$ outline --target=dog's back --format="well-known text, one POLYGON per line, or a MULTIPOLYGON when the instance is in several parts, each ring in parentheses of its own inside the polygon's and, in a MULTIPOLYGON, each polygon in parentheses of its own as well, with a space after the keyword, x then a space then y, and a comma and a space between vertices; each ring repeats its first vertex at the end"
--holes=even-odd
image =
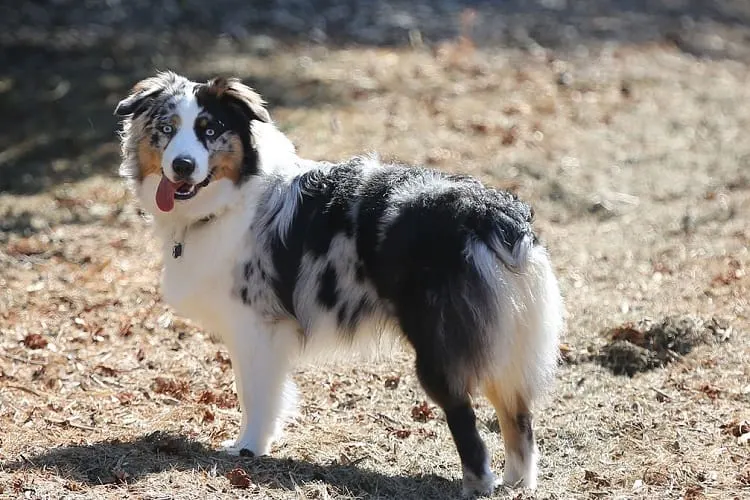
POLYGON ((328 344, 332 330, 340 344, 373 334, 372 325, 395 324, 416 350, 418 377, 432 398, 444 408, 463 457, 468 489, 486 489, 491 481, 483 445, 476 434, 468 394, 482 390, 490 398, 498 412, 508 450, 505 482, 536 484, 536 453, 531 425, 530 405, 552 382, 558 356, 558 337, 562 324, 562 302, 546 251, 533 233, 531 208, 509 193, 488 188, 474 178, 409 167, 381 164, 372 158, 357 158, 341 164, 317 164, 270 189, 265 214, 260 214, 255 230, 272 257, 266 271, 284 312, 303 326, 306 346, 320 348, 320 338, 328 344))

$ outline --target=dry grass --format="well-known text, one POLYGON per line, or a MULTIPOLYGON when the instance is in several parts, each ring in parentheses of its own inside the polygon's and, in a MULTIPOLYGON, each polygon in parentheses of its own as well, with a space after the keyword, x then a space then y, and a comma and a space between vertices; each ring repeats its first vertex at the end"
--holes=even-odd
MULTIPOLYGON (((559 385, 538 413, 538 433, 542 454, 539 498, 741 498, 750 494, 750 446, 747 442, 750 396, 749 292, 750 142, 743 139, 750 126, 750 72, 745 64, 728 61, 699 61, 668 46, 627 47, 567 60, 502 50, 480 51, 465 43, 424 50, 292 48, 272 60, 245 56, 217 48, 181 67, 187 73, 232 72, 244 77, 283 81, 284 96, 273 88, 259 90, 281 104, 271 112, 308 157, 333 159, 370 149, 406 161, 473 173, 493 184, 512 189, 535 204, 540 234, 550 247, 568 304, 568 328, 559 385), (619 377, 598 364, 615 328, 668 316, 724 320, 732 331, 726 342, 702 344, 647 372, 619 377)), ((303 395, 300 415, 268 458, 231 458, 214 451, 220 441, 234 436, 239 420, 227 356, 205 331, 174 315, 160 302, 158 249, 119 180, 98 176, 31 196, 0 195, 4 246, 0 250, 0 492, 8 497, 169 498, 438 498, 458 496, 460 466, 442 415, 426 399, 412 373, 410 353, 397 351, 391 359, 301 367, 295 374, 303 395)), ((476 401, 481 430, 499 472, 504 454, 488 403, 476 401)))

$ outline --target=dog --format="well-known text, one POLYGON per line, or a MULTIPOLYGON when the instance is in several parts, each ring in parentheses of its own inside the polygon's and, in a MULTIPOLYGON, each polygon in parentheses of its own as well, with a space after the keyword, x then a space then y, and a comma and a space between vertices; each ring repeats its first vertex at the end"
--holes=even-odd
POLYGON ((504 485, 534 488, 537 483, 537 452, 532 424, 531 404, 552 384, 559 355, 558 339, 563 325, 563 303, 547 252, 532 231, 533 210, 511 193, 486 187, 473 177, 380 162, 376 157, 361 156, 337 164, 300 159, 289 139, 275 127, 261 97, 238 79, 219 77, 200 84, 171 72, 163 72, 137 83, 114 111, 122 118, 120 174, 128 179, 142 208, 151 215, 154 230, 163 243, 162 295, 178 314, 195 320, 222 339, 230 354, 242 418, 238 438, 223 445, 230 454, 267 454, 297 396, 289 375, 295 361, 311 353, 322 354, 378 339, 392 330, 414 348, 418 378, 425 391, 443 410, 462 465, 464 493, 490 494, 499 483, 491 471, 488 454, 476 426, 471 396, 484 393, 496 410, 505 446, 504 485))

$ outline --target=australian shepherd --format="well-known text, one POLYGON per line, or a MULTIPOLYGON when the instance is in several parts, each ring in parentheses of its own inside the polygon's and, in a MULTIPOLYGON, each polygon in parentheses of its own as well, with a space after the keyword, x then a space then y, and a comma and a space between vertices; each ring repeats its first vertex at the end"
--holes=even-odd
POLYGON ((532 231, 533 210, 513 194, 487 187, 472 177, 401 165, 384 164, 374 157, 357 157, 338 163, 311 161, 298 157, 291 142, 275 127, 260 96, 237 79, 219 78, 200 84, 168 71, 139 82, 116 107, 116 114, 123 117, 121 174, 129 179, 142 207, 152 216, 154 229, 163 243, 163 297, 178 313, 195 320, 222 338, 230 354, 242 416, 238 439, 224 444, 229 453, 267 454, 297 393, 289 376, 295 361, 312 352, 319 354, 366 342, 393 331, 415 349, 416 373, 427 394, 443 409, 462 464, 464 491, 489 494, 497 484, 485 446, 477 430, 471 396, 484 393, 496 410, 505 446, 504 485, 534 488, 537 481, 537 451, 532 424, 531 404, 551 385, 556 367, 563 305, 547 252, 532 231))

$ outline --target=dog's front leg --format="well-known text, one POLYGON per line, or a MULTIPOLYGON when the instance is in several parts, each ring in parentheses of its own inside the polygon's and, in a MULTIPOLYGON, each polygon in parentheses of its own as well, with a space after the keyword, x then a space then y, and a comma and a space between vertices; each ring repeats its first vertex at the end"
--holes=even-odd
POLYGON ((239 328, 224 337, 230 354, 242 417, 239 436, 236 440, 225 441, 222 445, 229 454, 238 455, 244 450, 255 455, 263 455, 268 453, 274 440, 279 437, 285 417, 289 415, 294 406, 296 393, 293 382, 288 378, 291 366, 299 347, 299 339, 294 331, 275 324, 259 321, 251 323, 245 323, 239 328))

